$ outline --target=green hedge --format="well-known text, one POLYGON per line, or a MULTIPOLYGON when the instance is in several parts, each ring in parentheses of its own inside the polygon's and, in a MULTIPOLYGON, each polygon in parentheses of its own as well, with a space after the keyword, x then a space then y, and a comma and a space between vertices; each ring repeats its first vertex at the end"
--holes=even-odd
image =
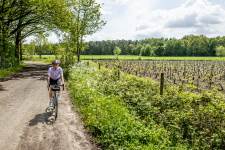
MULTIPOLYGON (((134 111, 130 111, 127 107, 125 102, 121 100, 119 96, 108 95, 100 91, 101 88, 98 86, 103 74, 105 75, 105 72, 100 72, 91 67, 91 68, 81 65, 83 66, 75 66, 72 70, 70 75, 69 84, 70 92, 73 99, 74 104, 78 107, 83 117, 84 122, 86 127, 90 132, 93 136, 96 142, 100 145, 102 149, 138 149, 142 150, 165 149, 186 149, 184 145, 180 144, 176 144, 176 146, 172 146, 172 144, 168 137, 169 137, 169 132, 166 131, 160 124, 156 124, 154 120, 149 120, 148 124, 146 124, 136 115, 134 111)), ((102 86, 106 88, 106 85, 102 86)))

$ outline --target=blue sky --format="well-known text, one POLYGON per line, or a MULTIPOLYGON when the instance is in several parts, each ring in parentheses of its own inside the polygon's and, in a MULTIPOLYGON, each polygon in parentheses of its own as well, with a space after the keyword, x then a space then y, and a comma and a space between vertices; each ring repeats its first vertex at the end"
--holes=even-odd
POLYGON ((212 37, 221 35, 225 35, 225 0, 97 0, 98 2, 103 4, 102 9, 103 17, 107 22, 103 29, 99 31, 91 36, 87 37, 87 40, 102 40, 125 39, 141 39, 151 37, 173 37, 180 38, 188 34, 203 34, 212 37))
MULTIPOLYGON (((103 18, 107 23, 101 30, 94 34, 85 38, 89 41, 92 40, 104 40, 127 39, 141 39, 154 37, 158 38, 163 37, 171 37, 180 38, 185 35, 192 34, 203 34, 209 37, 221 36, 225 35, 225 0, 96 0, 97 2, 102 4, 102 10, 103 18)), ((54 42, 58 41, 56 35, 52 34, 49 38, 49 41, 54 42)))

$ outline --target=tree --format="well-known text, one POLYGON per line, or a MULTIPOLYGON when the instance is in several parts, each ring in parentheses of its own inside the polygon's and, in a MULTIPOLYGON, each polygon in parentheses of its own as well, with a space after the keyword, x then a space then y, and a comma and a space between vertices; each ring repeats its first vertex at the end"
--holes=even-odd
POLYGON ((24 54, 25 54, 30 58, 32 58, 35 53, 35 41, 33 41, 29 44, 25 44, 24 47, 24 54))
POLYGON ((225 56, 225 47, 223 46, 217 46, 216 49, 216 56, 221 56, 219 57, 225 56))
POLYGON ((67 6, 66 0, 47 0, 43 1, 37 0, 0 0, 0 59, 0 65, 4 68, 9 66, 18 64, 22 57, 22 41, 27 37, 35 34, 44 32, 47 30, 53 30, 51 29, 60 30, 65 29, 69 21, 68 18, 70 18, 70 11, 67 6))
POLYGON ((209 54, 209 41, 207 37, 202 35, 201 36, 189 35, 190 36, 186 36, 182 39, 183 41, 183 43, 186 48, 187 51, 186 52, 188 56, 208 56, 209 54))
POLYGON ((47 42, 47 40, 44 34, 43 33, 39 33, 36 37, 35 41, 36 45, 36 49, 35 49, 41 59, 44 49, 44 47, 43 47, 47 42))
POLYGON ((118 59, 118 57, 121 53, 121 49, 120 48, 116 46, 117 47, 115 47, 113 52, 117 59, 118 59))
POLYGON ((146 56, 155 56, 155 52, 154 47, 150 46, 152 45, 147 44, 145 47, 146 56))
POLYGON ((105 23, 101 18, 101 8, 100 4, 96 3, 96 1, 94 0, 70 0, 69 2, 70 6, 69 6, 73 13, 72 21, 70 27, 70 39, 75 47, 75 51, 77 56, 78 62, 80 61, 80 56, 81 52, 84 48, 84 37, 88 35, 90 35, 94 33, 102 27, 105 23))
POLYGON ((165 56, 185 56, 185 49, 183 45, 182 44, 181 40, 174 39, 170 39, 166 41, 165 40, 164 48, 164 52, 165 56))

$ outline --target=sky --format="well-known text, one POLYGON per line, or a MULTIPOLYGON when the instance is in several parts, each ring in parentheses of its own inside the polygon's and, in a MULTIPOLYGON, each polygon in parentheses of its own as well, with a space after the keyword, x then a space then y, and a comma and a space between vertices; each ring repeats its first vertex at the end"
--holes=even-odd
MULTIPOLYGON (((174 37, 177 38, 181 38, 185 35, 193 34, 198 35, 202 34, 210 37, 221 36, 225 35, 225 0, 95 0, 102 5, 102 17, 107 23, 103 28, 94 34, 85 38, 88 41, 104 40, 129 39, 133 40, 137 39, 152 38, 150 37, 159 38, 163 37, 170 38, 174 37)), ((48 38, 50 42, 57 42, 58 40, 57 35, 51 34, 52 35, 48 38)))
POLYGON ((141 39, 155 37, 155 38, 168 37, 182 38, 184 35, 193 34, 200 35, 198 34, 203 34, 209 37, 221 36, 225 35, 225 0, 97 0, 97 2, 102 3, 102 8, 103 18, 107 23, 101 30, 96 33, 92 35, 87 37, 87 40, 104 40, 127 39, 141 39))

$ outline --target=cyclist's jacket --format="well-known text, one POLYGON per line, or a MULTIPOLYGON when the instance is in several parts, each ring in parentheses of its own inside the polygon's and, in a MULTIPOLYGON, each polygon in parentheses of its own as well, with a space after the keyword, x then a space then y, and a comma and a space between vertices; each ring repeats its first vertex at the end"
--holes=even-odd
POLYGON ((51 79, 56 80, 58 80, 63 74, 63 69, 60 67, 55 68, 51 67, 48 69, 48 75, 51 79))

